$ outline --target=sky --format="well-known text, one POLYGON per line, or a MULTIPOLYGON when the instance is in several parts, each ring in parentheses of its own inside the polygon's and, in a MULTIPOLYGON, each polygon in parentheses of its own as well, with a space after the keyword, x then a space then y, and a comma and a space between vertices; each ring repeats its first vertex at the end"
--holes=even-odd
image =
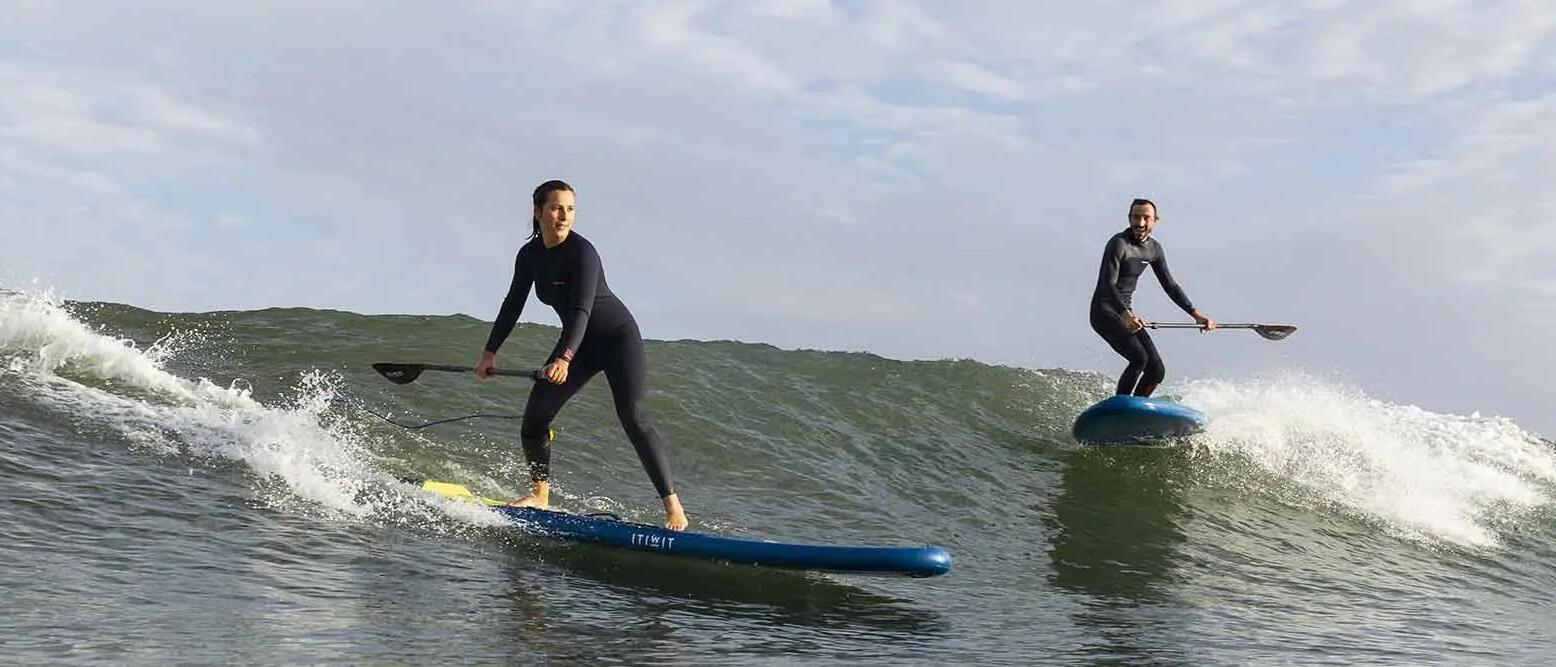
MULTIPOLYGON (((612 289, 631 307, 649 338, 737 339, 794 348, 866 350, 897 358, 964 358, 1027 367, 1119 371, 1123 364, 1089 328, 1086 313, 1102 248, 1137 195, 1159 202, 1158 231, 1176 277, 1201 309, 1219 320, 1298 324, 1300 332, 1277 344, 1245 332, 1158 332, 1170 379, 1262 377, 1298 371, 1431 411, 1507 416, 1533 431, 1556 436, 1549 332, 1556 323, 1556 195, 1545 167, 1556 153, 1556 5, 1545 2, 1218 1, 1060 3, 773 0, 722 2, 10 2, 0 36, 0 284, 172 312, 302 306, 362 312, 495 315, 529 225, 529 194, 540 181, 560 177, 577 187, 577 229, 600 249, 612 289)), ((1136 309, 1149 319, 1184 321, 1151 278, 1143 278, 1136 309)), ((532 299, 523 319, 555 324, 555 314, 532 299)))

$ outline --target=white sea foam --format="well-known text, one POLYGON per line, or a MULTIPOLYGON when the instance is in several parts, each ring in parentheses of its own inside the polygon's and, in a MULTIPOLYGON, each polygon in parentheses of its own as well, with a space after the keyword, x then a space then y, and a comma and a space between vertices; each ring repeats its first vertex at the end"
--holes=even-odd
POLYGON ((1556 483, 1556 451, 1506 418, 1438 414, 1413 406, 1386 403, 1332 382, 1294 373, 1260 380, 1192 382, 1183 389, 1183 402, 1206 412, 1213 419, 1206 433, 1196 441, 1214 452, 1234 452, 1274 475, 1300 486, 1315 498, 1381 522, 1402 535, 1487 547, 1498 543, 1498 528, 1517 525, 1517 518, 1551 502, 1556 483))
MULTIPOLYGON (((338 392, 333 378, 321 372, 306 373, 292 389, 293 397, 288 405, 266 406, 253 398, 247 382, 237 381, 223 388, 205 379, 186 380, 162 368, 172 347, 165 341, 142 351, 132 341, 96 331, 71 315, 57 298, 47 294, 0 293, 0 361, 10 376, 28 381, 31 398, 80 420, 119 431, 130 443, 166 454, 175 453, 240 461, 260 479, 281 481, 289 493, 269 501, 285 504, 299 499, 352 516, 391 515, 408 508, 382 507, 384 503, 405 505, 405 499, 394 494, 362 493, 365 488, 392 483, 392 478, 374 468, 361 433, 343 421, 324 418, 338 392)), ((496 524, 501 521, 492 513, 461 503, 434 501, 432 505, 467 522, 496 524)))

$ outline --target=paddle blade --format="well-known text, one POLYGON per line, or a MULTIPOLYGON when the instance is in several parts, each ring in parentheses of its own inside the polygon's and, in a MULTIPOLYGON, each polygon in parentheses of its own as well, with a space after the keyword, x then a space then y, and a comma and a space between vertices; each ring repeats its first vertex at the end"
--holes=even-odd
POLYGON ((396 384, 407 384, 417 379, 424 369, 423 365, 417 364, 389 363, 382 362, 372 364, 372 368, 387 379, 396 384))
POLYGON ((1257 334, 1266 339, 1274 341, 1280 341, 1296 331, 1298 327, 1287 325, 1256 325, 1254 328, 1257 334))

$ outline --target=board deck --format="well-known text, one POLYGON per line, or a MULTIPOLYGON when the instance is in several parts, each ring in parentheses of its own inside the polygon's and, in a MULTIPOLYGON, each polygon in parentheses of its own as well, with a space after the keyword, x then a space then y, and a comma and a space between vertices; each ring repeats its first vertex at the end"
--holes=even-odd
POLYGON ((951 570, 952 558, 948 551, 938 546, 903 547, 811 544, 752 539, 689 531, 673 531, 663 527, 628 521, 612 515, 582 515, 546 509, 511 507, 500 501, 475 495, 463 486, 443 482, 428 481, 421 483, 422 488, 448 497, 485 504, 530 531, 559 539, 582 541, 635 550, 756 566, 866 574, 901 575, 924 577, 943 575, 951 570))

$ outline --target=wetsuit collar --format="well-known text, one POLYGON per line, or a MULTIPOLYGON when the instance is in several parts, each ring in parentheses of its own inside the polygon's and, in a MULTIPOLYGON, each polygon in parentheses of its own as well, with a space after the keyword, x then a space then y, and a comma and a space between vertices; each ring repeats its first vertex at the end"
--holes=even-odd
POLYGON ((545 244, 544 237, 540 237, 543 250, 550 250, 560 248, 564 246, 575 236, 574 232, 569 231, 568 235, 562 239, 559 243, 554 246, 546 246, 545 244))

